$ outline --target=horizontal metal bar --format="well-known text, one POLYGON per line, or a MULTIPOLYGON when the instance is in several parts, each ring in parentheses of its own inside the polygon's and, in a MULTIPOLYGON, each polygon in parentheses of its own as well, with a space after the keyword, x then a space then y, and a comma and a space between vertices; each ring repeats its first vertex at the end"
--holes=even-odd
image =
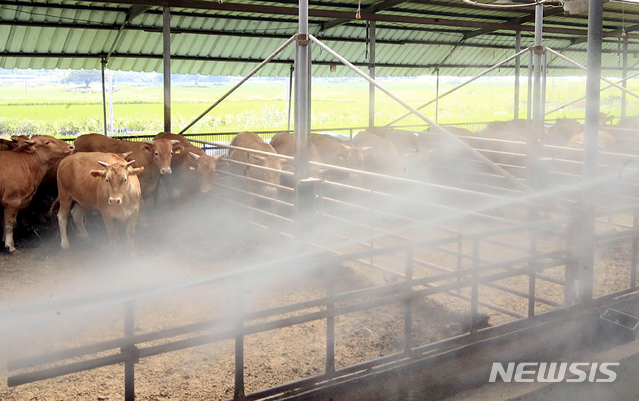
POLYGON ((232 173, 225 171, 216 171, 216 174, 219 174, 231 177, 249 181, 259 183, 265 183, 273 187, 287 191, 294 192, 294 189, 280 184, 275 184, 245 176, 232 173))

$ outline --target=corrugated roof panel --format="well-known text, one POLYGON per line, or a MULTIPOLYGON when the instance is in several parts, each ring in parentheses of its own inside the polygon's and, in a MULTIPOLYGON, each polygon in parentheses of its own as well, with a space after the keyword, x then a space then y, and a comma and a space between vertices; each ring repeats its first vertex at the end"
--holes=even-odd
MULTIPOLYGON (((43 7, 0 5, 0 21, 31 21, 37 24, 74 23, 80 25, 106 25, 105 29, 90 29, 31 26, 14 26, 0 25, 0 52, 45 54, 62 53, 79 56, 73 59, 49 57, 26 58, 0 57, 0 67, 25 66, 33 68, 100 68, 99 57, 109 51, 117 33, 117 27, 124 19, 129 6, 64 0, 61 4, 91 6, 92 10, 59 9, 43 7)), ((467 44, 506 46, 510 49, 490 49, 479 47, 460 47, 447 57, 466 29, 462 27, 427 26, 410 23, 378 23, 377 37, 379 41, 435 41, 442 44, 377 43, 377 63, 396 65, 389 67, 378 67, 377 76, 405 74, 409 75, 430 74, 433 66, 446 59, 441 73, 470 75, 484 68, 470 68, 474 65, 488 66, 510 55, 514 50, 514 34, 482 35, 466 40, 467 44), (428 68, 409 68, 411 65, 428 65, 428 68), (442 28, 461 33, 441 32, 442 28)), ((191 33, 172 34, 172 52, 173 56, 245 59, 241 64, 208 60, 174 60, 172 70, 179 73, 245 74, 280 45, 285 39, 228 35, 198 35, 191 33)), ((173 9, 172 26, 174 30, 212 30, 233 33, 290 35, 296 31, 296 16, 277 16, 252 13, 186 9, 173 9), (223 18, 223 16, 250 16, 280 20, 282 22, 223 18)), ((109 68, 161 71, 162 37, 161 33, 162 19, 160 8, 154 6, 150 11, 136 18, 124 32, 109 64, 109 68), (146 57, 136 62, 132 59, 136 54, 146 57)), ((439 16, 450 20, 456 14, 469 21, 503 21, 526 14, 526 12, 483 9, 467 6, 458 1, 440 0, 442 4, 454 3, 455 7, 422 3, 404 3, 379 13, 385 15, 412 15, 420 17, 439 16)), ((341 54, 356 63, 367 65, 365 21, 352 21, 324 32, 319 32, 317 24, 311 24, 311 30, 341 54), (352 41, 339 41, 334 38, 344 38, 352 41)), ((606 38, 603 48, 610 52, 604 54, 602 64, 606 67, 620 66, 617 43, 606 38)), ((585 18, 554 16, 545 19, 549 26, 585 27, 585 18)), ((335 2, 323 0, 313 2, 312 8, 320 8, 353 11, 357 2, 353 0, 335 2)), ((564 49, 570 43, 561 37, 574 38, 574 36, 554 33, 544 43, 558 50, 564 49)), ((271 64, 258 74, 288 76, 289 64, 271 64)), ((585 50, 586 44, 569 46, 565 54, 584 65, 587 54, 571 50, 585 50)), ((333 63, 333 58, 325 52, 314 50, 315 61, 333 63)), ((606 16, 616 19, 607 21, 605 26, 620 27, 619 14, 606 12, 606 16)), ((323 64, 313 70, 315 75, 336 76, 323 64)), ((276 56, 276 60, 293 60, 293 47, 276 56)), ((531 46, 533 38, 530 32, 523 32, 522 47, 531 46)), ((552 75, 576 74, 576 70, 550 69, 552 75)), ((352 75, 345 67, 339 67, 337 75, 352 75)), ((639 44, 630 44, 629 51, 639 53, 639 44)), ((509 68, 502 68, 494 74, 509 74, 509 68)), ((248 4, 273 4, 269 2, 244 1, 248 4)), ((566 65, 564 61, 557 60, 550 65, 566 65)), ((618 74, 616 70, 604 70, 607 75, 618 74)), ((606 3, 606 10, 620 8, 606 3)), ((294 4, 275 4, 295 8, 294 4)), ((329 19, 312 17, 314 21, 329 19)))

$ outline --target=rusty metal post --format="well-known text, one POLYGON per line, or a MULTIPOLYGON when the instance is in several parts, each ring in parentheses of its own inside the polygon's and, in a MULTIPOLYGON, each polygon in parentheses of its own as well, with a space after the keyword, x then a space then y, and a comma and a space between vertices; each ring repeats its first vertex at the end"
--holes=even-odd
MULTIPOLYGON (((335 372, 335 318, 332 316, 328 316, 326 323, 326 360, 325 373, 330 375, 335 372)), ((334 296, 335 292, 336 266, 331 266, 327 269, 326 288, 326 292, 328 299, 334 296)), ((334 303, 328 302, 326 308, 329 310, 334 308, 334 303)))
MULTIPOLYGON (((638 234, 635 233, 632 245, 631 273, 630 288, 636 288, 637 267, 638 253, 639 249, 638 238, 637 239, 638 234)), ((639 227, 639 211, 635 210, 633 217, 633 230, 637 230, 639 227)))
MULTIPOLYGON (((536 273, 537 261, 530 261, 529 268, 529 279, 528 302, 528 317, 532 319, 535 315, 536 284, 536 273)), ((537 253, 537 233, 535 229, 533 229, 529 231, 530 237, 530 255, 533 256, 537 253)))
MULTIPOLYGON (((407 298, 405 307, 404 338, 404 353, 409 354, 412 350, 412 309, 413 303, 411 298, 407 298)), ((413 278, 413 250, 409 248, 406 252, 406 263, 405 280, 407 283, 406 291, 410 293, 412 292, 412 286, 411 282, 413 278)))
POLYGON ((239 334, 244 327, 244 300, 243 287, 241 282, 242 278, 241 276, 235 279, 235 291, 236 314, 237 320, 235 327, 238 332, 235 338, 235 365, 234 388, 234 399, 236 400, 244 398, 245 394, 244 371, 244 335, 239 334))
POLYGON ((470 329, 470 333, 473 334, 477 333, 478 319, 478 284, 477 284, 479 277, 479 239, 473 239, 472 262, 471 299, 471 312, 470 329))
MULTIPOLYGON (((135 365, 139 360, 139 352, 133 344, 122 349, 121 352, 129 354, 129 358, 125 361, 125 401, 135 401, 135 365)), ((134 310, 135 306, 133 301, 129 301, 124 304, 124 333, 125 337, 132 337, 135 331, 134 324, 134 310)))

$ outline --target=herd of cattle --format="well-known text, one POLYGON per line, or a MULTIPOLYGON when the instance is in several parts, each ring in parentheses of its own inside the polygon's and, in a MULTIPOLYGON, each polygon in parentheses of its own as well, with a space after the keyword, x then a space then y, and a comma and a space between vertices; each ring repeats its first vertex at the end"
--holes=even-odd
MULTIPOLYGON (((0 139, 0 199, 2 208, 3 242, 10 253, 15 250, 13 235, 18 219, 18 212, 28 208, 42 219, 49 211, 57 213, 63 248, 70 247, 66 231, 69 212, 74 220, 79 238, 89 237, 83 221, 86 211, 101 212, 112 246, 117 233, 112 219, 126 221, 129 246, 133 249, 136 223, 147 225, 143 207, 151 197, 157 202, 158 184, 163 181, 169 197, 179 196, 184 200, 210 192, 218 170, 248 178, 240 183, 248 190, 263 197, 277 198, 280 186, 293 186, 289 175, 282 175, 280 171, 293 171, 292 161, 262 153, 250 153, 236 148, 246 148, 263 152, 294 156, 294 137, 287 133, 279 133, 267 143, 259 136, 250 132, 236 134, 226 159, 222 154, 213 157, 181 135, 160 132, 152 141, 140 142, 114 139, 97 134, 82 135, 71 144, 50 136, 13 136, 10 140, 0 139)), ((426 168, 437 149, 437 135, 430 129, 418 134, 408 131, 373 128, 358 133, 351 141, 345 141, 336 136, 312 133, 308 160, 325 164, 392 175, 416 176, 426 168)), ((558 119, 556 124, 545 130, 545 144, 583 148, 583 126, 574 120, 558 119)), ((448 128, 451 133, 461 136, 478 136, 496 139, 525 140, 526 120, 491 123, 485 130, 475 133, 459 128, 448 128)), ((325 169, 311 164, 311 176, 351 183, 360 179, 354 172, 341 169, 325 169)), ((599 131, 599 144, 603 150, 612 150, 617 145, 614 135, 599 131)), ((631 117, 619 121, 615 128, 639 129, 639 118, 631 117)), ((608 116, 602 115, 602 126, 610 120, 608 116)), ((23 224, 29 224, 23 215, 23 224)))

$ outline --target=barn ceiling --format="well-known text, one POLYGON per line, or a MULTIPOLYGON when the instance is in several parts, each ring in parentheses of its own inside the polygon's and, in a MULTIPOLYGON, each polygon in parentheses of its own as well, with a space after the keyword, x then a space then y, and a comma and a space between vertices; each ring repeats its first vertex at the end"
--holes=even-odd
MULTIPOLYGON (((99 69, 101 60, 108 56, 108 69, 162 72, 162 4, 169 4, 171 12, 172 73, 229 75, 245 75, 297 31, 297 0, 263 1, 238 0, 210 1, 193 0, 49 1, 0 0, 0 68, 99 69)), ((368 66, 367 23, 373 19, 377 23, 376 76, 409 76, 433 74, 438 67, 442 75, 472 76, 515 53, 515 32, 520 29, 522 48, 533 45, 534 16, 532 8, 503 10, 487 9, 469 5, 460 0, 388 0, 378 1, 362 0, 362 20, 355 19, 358 0, 311 0, 310 5, 310 31, 357 66, 368 66)), ((628 35, 629 70, 639 70, 639 5, 611 1, 604 5, 603 74, 610 76, 621 76, 622 56, 622 26, 628 35)), ((544 44, 562 52, 582 65, 586 64, 587 15, 565 16, 560 8, 546 7, 544 23, 544 44)), ((330 65, 337 62, 316 46, 313 51, 313 75, 318 76, 352 76, 346 67, 338 66, 336 72, 330 72, 330 65)), ((268 76, 287 76, 293 61, 292 45, 276 57, 259 75, 268 76)), ((549 56, 549 75, 577 75, 581 72, 563 61, 549 56)), ((511 62, 491 75, 512 75, 515 62, 511 62)), ((522 67, 526 66, 528 57, 522 57, 522 67)))

